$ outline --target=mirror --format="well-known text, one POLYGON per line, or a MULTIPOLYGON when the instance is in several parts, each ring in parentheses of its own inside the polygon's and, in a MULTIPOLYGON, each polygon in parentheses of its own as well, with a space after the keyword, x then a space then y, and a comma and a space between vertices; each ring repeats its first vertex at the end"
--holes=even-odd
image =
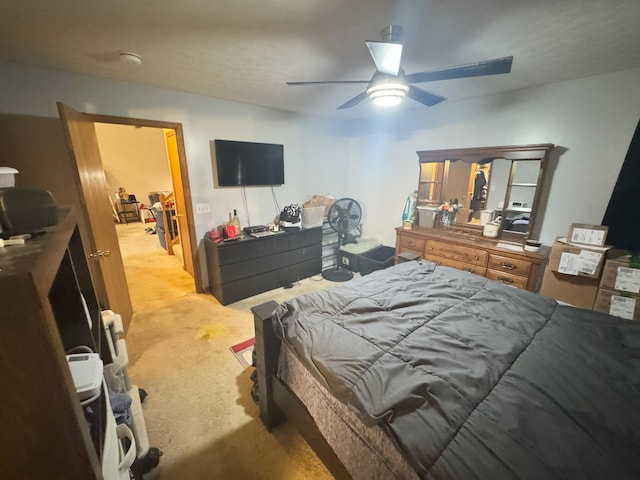
POLYGON ((485 224, 492 222, 499 226, 499 238, 520 240, 531 235, 534 228, 540 193, 544 176, 545 160, 554 145, 538 145, 503 147, 488 147, 465 149, 430 151, 419 151, 420 173, 417 202, 418 210, 418 226, 432 228, 437 226, 436 218, 440 218, 442 224, 442 213, 437 210, 446 204, 457 204, 457 211, 450 214, 451 228, 481 235, 485 224))

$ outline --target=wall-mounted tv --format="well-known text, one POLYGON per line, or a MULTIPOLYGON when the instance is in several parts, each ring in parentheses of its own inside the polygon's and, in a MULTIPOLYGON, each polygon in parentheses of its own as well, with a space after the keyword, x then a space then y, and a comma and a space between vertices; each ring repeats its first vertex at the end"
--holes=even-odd
POLYGON ((215 158, 217 185, 221 187, 230 186, 259 186, 280 185, 284 184, 284 149, 282 144, 273 144, 226 140, 216 139, 214 143, 215 147, 215 158))

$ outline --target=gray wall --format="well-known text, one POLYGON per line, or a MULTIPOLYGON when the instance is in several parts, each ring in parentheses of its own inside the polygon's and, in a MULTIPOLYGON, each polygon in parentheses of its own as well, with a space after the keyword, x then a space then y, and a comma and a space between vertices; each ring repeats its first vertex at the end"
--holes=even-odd
POLYGON ((586 78, 460 102, 446 102, 430 109, 419 109, 410 117, 376 119, 351 125, 352 136, 349 148, 349 193, 365 203, 371 221, 366 224, 365 233, 393 243, 393 227, 400 226, 402 209, 407 195, 417 188, 419 171, 416 151, 462 147, 551 143, 557 145, 551 164, 552 181, 540 234, 540 239, 549 245, 557 235, 566 235, 572 222, 600 223, 635 129, 640 113, 640 68, 612 74, 586 78))
MULTIPOLYGON (((286 185, 275 189, 280 208, 289 203, 302 203, 313 194, 330 193, 336 196, 352 196, 362 203, 365 214, 365 234, 393 246, 395 227, 400 225, 402 211, 407 195, 417 188, 418 177, 417 150, 464 147, 537 143, 553 143, 559 146, 553 167, 553 177, 540 238, 546 243, 565 233, 572 222, 600 223, 640 113, 640 69, 532 88, 489 97, 457 102, 447 102, 432 108, 422 107, 397 115, 388 112, 364 121, 346 123, 313 118, 280 111, 165 90, 11 63, 0 62, 0 73, 4 87, 0 93, 0 112, 57 117, 56 101, 63 101, 79 111, 178 122, 183 124, 193 203, 211 203, 210 214, 194 214, 198 238, 217 224, 225 221, 230 210, 238 208, 242 225, 266 223, 278 213, 268 187, 247 188, 248 210, 244 211, 240 189, 214 189, 209 141, 220 138, 280 143, 285 145, 286 185)), ((2 161, 10 166, 10 158, 2 161)))

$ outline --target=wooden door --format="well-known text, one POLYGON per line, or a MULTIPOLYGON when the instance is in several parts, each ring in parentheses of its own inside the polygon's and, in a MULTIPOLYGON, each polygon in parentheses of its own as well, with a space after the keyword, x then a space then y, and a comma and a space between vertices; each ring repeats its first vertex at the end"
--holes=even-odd
POLYGON ((113 218, 111 204, 93 121, 84 114, 58 102, 58 110, 69 151, 75 171, 74 185, 69 188, 77 188, 80 194, 81 210, 88 226, 86 230, 85 247, 89 256, 89 264, 92 280, 102 288, 97 288, 99 300, 102 307, 110 309, 121 315, 126 332, 132 318, 132 307, 113 218))
POLYGON ((170 172, 174 196, 176 216, 181 247, 183 254, 184 269, 194 278, 194 262, 191 241, 186 212, 188 211, 185 200, 185 193, 183 189, 183 181, 179 158, 178 145, 176 137, 176 131, 172 129, 164 129, 170 172))
POLYGON ((461 208, 456 217, 456 221, 462 223, 466 223, 469 212, 471 195, 468 189, 469 180, 471 172, 471 164, 460 161, 450 161, 448 169, 444 202, 458 198, 458 203, 461 208))

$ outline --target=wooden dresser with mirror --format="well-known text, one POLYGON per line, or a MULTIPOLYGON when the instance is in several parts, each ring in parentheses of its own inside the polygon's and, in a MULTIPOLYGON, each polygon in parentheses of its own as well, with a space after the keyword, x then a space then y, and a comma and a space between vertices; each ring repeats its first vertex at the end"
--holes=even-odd
POLYGON ((484 276, 517 287, 537 292, 549 251, 548 247, 541 247, 538 253, 524 250, 525 240, 537 237, 541 214, 539 208, 547 179, 546 166, 553 144, 468 148, 444 150, 418 151, 420 170, 417 200, 417 212, 412 229, 397 228, 396 258, 403 253, 484 276), (440 221, 439 207, 448 201, 459 206, 451 224, 444 227, 440 221), (484 237, 486 225, 493 226, 495 238, 484 237))

